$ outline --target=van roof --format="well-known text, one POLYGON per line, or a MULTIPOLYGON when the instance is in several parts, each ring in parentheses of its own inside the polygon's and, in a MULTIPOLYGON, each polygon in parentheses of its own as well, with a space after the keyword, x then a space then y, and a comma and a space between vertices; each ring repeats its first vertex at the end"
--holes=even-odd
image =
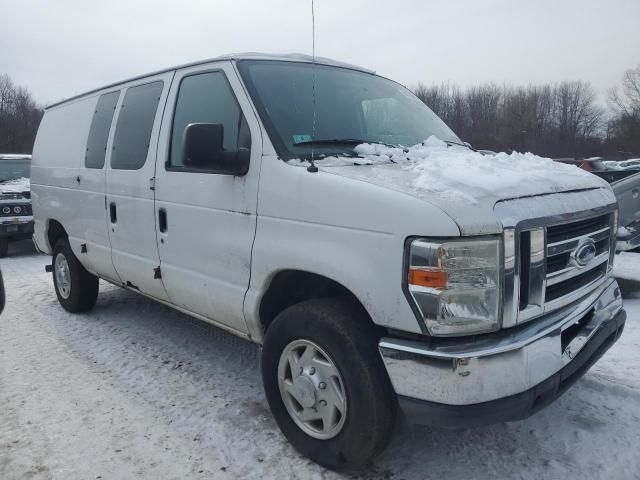
POLYGON ((235 60, 271 60, 312 63, 324 65, 335 66, 361 71, 368 73, 375 74, 375 71, 351 64, 346 63, 323 57, 314 56, 299 53, 283 54, 272 54, 252 52, 246 53, 230 54, 188 63, 155 71, 147 74, 135 76, 118 82, 112 83, 54 103, 47 105, 45 110, 105 89, 114 87, 134 80, 141 79, 162 73, 184 68, 218 61, 235 60))

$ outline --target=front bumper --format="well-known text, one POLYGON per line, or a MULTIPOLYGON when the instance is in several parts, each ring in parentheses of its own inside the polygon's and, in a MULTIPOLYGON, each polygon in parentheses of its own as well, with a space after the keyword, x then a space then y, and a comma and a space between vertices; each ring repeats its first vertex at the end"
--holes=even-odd
POLYGON ((468 338, 446 339, 433 339, 428 343, 388 338, 380 339, 379 348, 388 373, 401 405, 412 421, 425 424, 454 426, 492 423, 525 418, 554 400, 593 365, 620 336, 626 318, 619 289, 615 280, 611 279, 585 298, 532 323, 491 334, 468 338))
POLYGON ((26 220, 18 217, 16 218, 7 219, 0 223, 0 237, 30 238, 34 231, 34 222, 31 216, 26 220))

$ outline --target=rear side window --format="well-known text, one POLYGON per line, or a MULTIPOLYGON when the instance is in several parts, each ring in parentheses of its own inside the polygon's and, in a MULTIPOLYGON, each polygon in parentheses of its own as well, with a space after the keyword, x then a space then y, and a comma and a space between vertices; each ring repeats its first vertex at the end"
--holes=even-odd
POLYGON ((113 146, 113 151, 111 159, 111 168, 116 169, 133 170, 140 169, 146 161, 149 144, 154 121, 163 87, 163 81, 155 82, 129 88, 126 93, 122 104, 117 123, 113 146))
POLYGON ((235 96, 223 72, 219 71, 214 71, 185 77, 181 82, 176 103, 173 121, 171 144, 171 152, 168 167, 180 169, 184 167, 183 150, 183 143, 185 130, 188 125, 196 123, 219 124, 223 127, 223 151, 221 155, 226 158, 212 158, 210 164, 200 167, 205 170, 215 171, 218 165, 227 162, 232 162, 240 147, 249 149, 251 145, 251 139, 249 129, 235 96))
POLYGON ((100 95, 92 120, 88 137, 85 158, 85 167, 99 169, 103 168, 104 164, 108 138, 116 105, 120 95, 120 91, 100 95))

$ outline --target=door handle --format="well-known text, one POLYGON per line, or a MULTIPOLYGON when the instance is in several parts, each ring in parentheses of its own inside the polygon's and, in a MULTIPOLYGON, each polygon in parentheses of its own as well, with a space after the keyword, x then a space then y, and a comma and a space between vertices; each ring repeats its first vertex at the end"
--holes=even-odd
POLYGON ((160 207, 159 212, 158 220, 159 224, 159 230, 162 234, 167 232, 167 213, 165 209, 160 207))
POLYGON ((116 206, 114 202, 110 202, 109 206, 110 216, 110 220, 113 224, 117 223, 117 215, 116 206))

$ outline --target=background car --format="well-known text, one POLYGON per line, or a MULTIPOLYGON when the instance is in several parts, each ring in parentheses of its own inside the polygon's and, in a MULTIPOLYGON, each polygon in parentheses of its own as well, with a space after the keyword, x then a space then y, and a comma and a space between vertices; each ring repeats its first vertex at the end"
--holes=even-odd
POLYGON ((0 258, 7 255, 9 241, 30 238, 33 233, 33 221, 30 190, 30 177, 31 155, 11 154, 0 154, 0 258))
POLYGON ((613 161, 600 157, 592 157, 581 160, 573 160, 555 159, 560 162, 574 164, 607 181, 613 188, 619 207, 617 243, 616 248, 617 252, 623 251, 636 250, 640 249, 640 159, 635 158, 621 161, 613 161))

